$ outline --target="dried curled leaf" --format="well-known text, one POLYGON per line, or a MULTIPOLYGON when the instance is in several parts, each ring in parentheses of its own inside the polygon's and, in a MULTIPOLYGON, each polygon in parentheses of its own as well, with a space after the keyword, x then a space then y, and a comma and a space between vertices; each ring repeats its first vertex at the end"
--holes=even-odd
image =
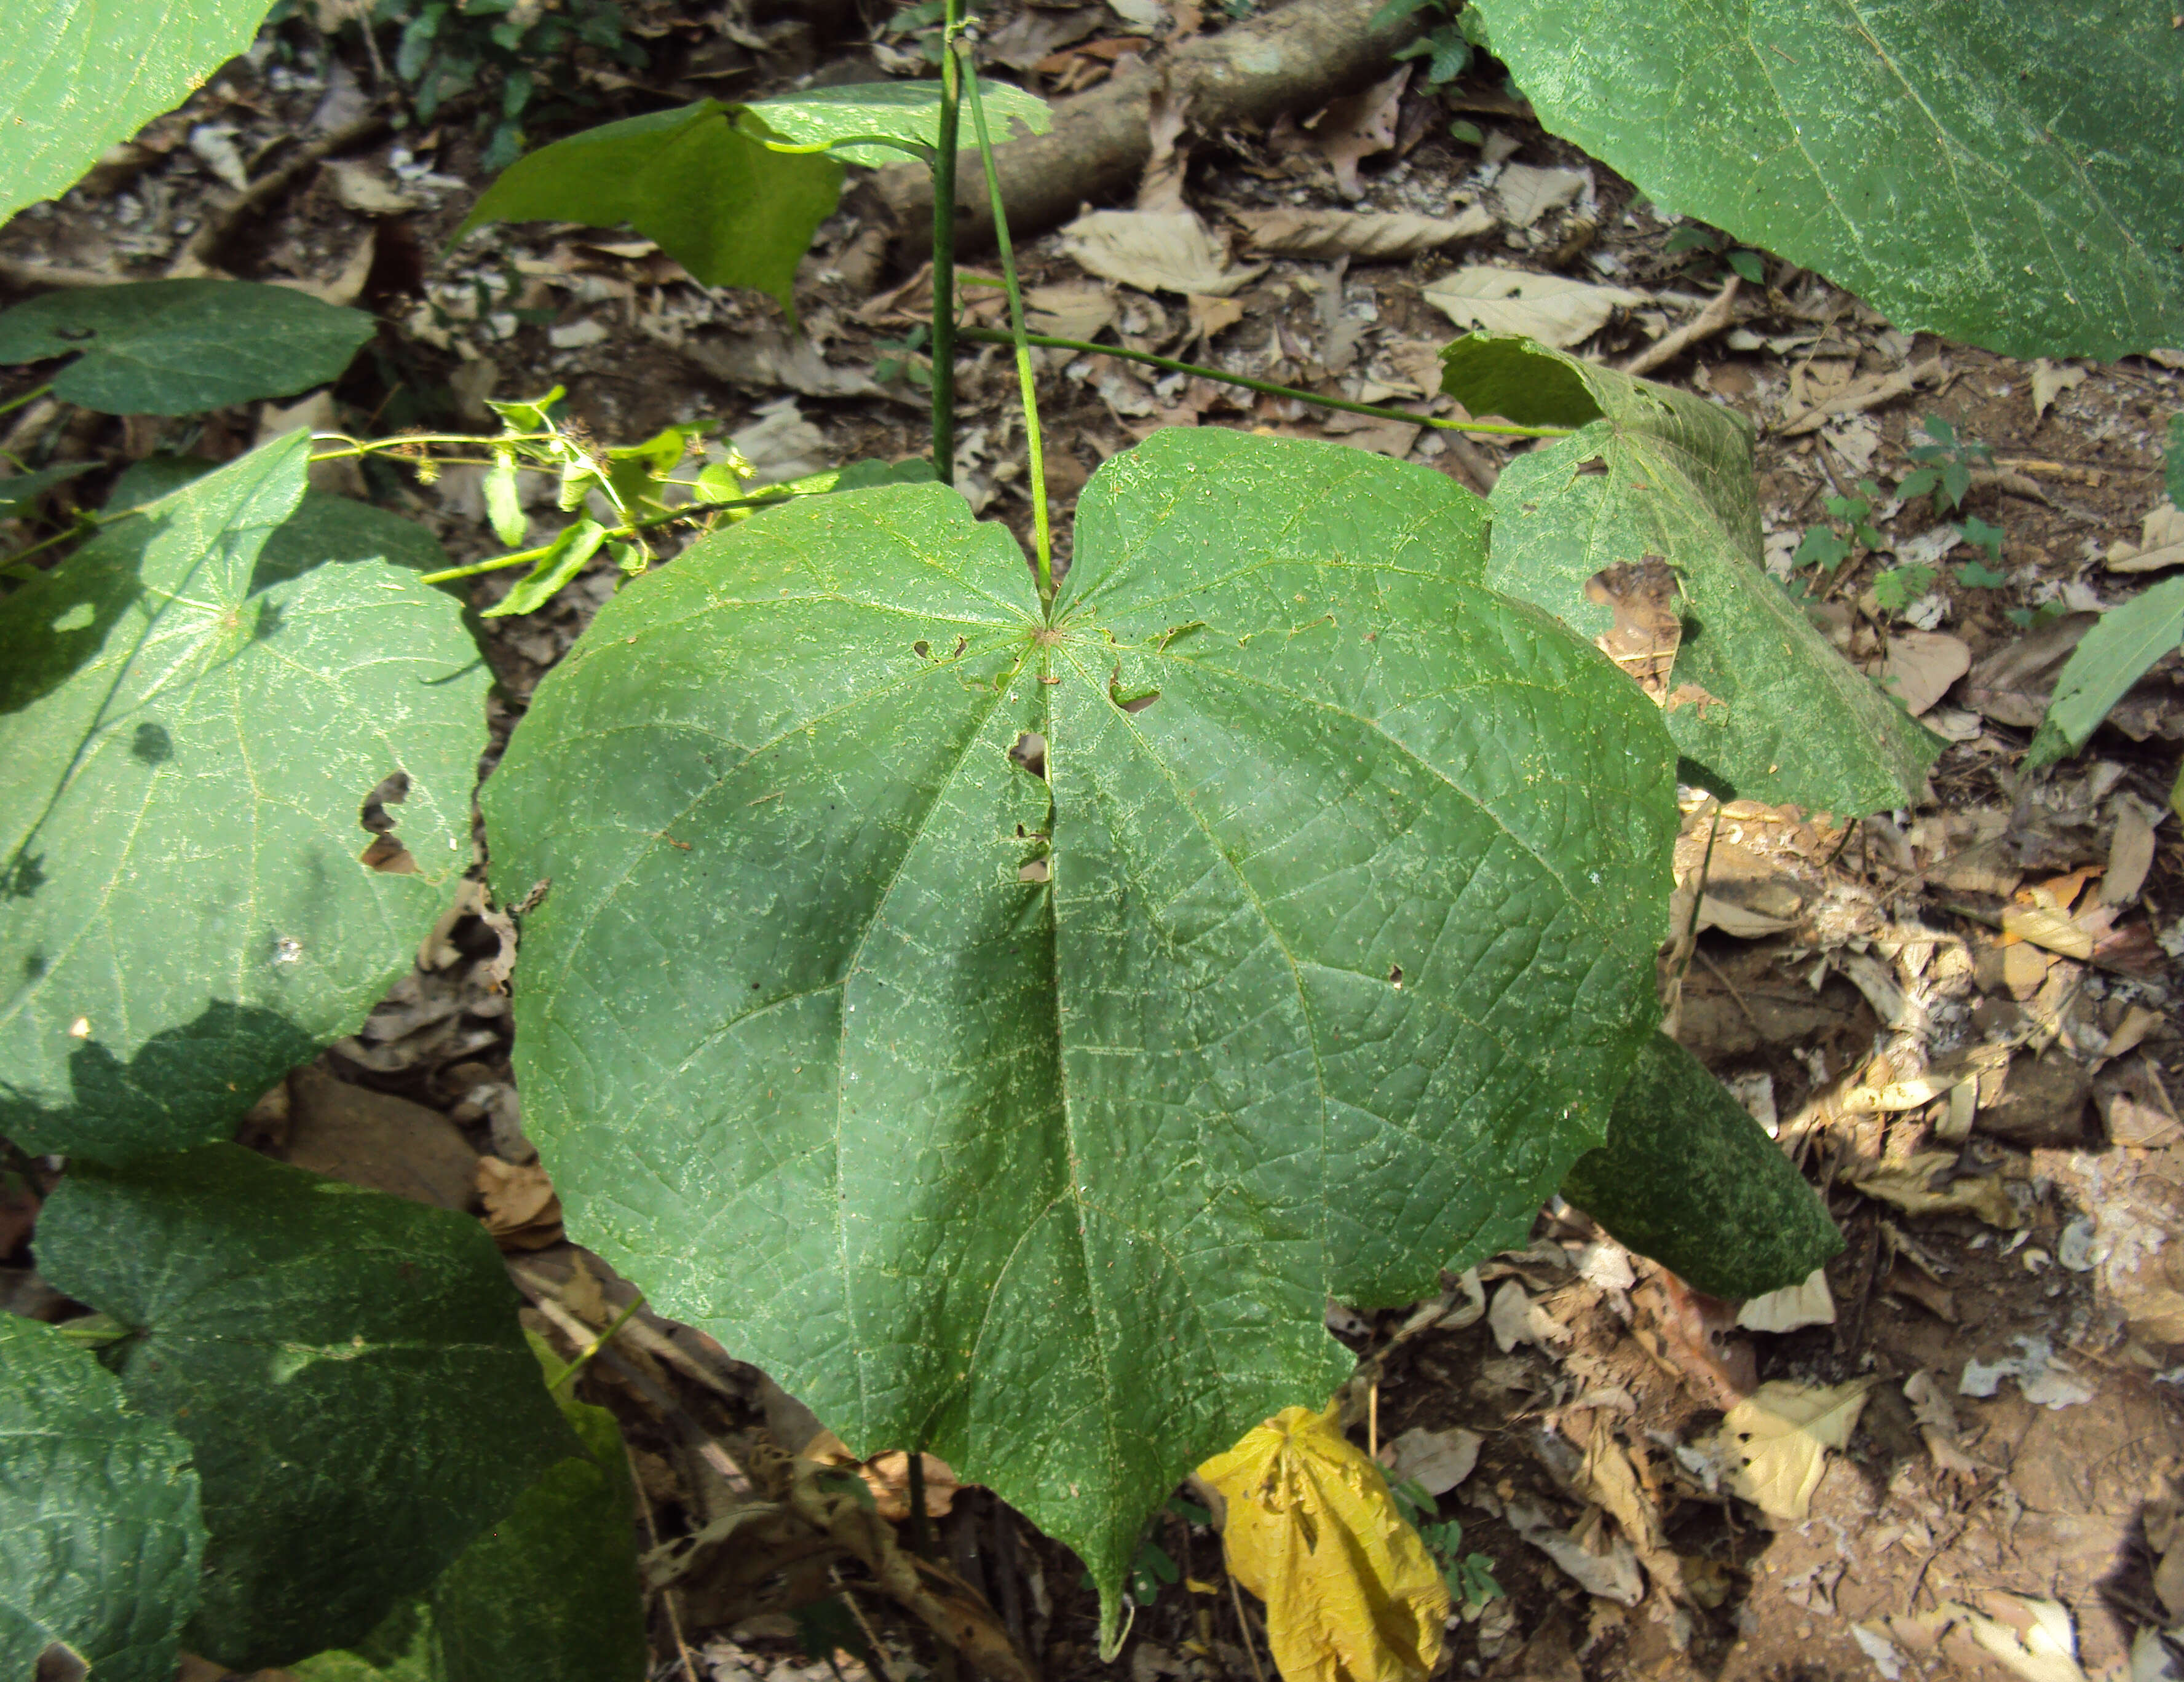
POLYGON ((1340 1434, 1338 1407, 1322 1415, 1293 1406, 1247 1434, 1234 1448, 1201 1464, 1198 1471, 1228 1501, 1223 1550, 1230 1575, 1265 1602, 1269 1646, 1285 1682, 1421 1682, 1438 1663, 1450 1601, 1441 1578, 1415 1530, 1398 1514, 1379 1467, 1340 1434))
POLYGON ((1730 1487, 1773 1518, 1789 1523, 1802 1523, 1808 1514, 1810 1500, 1824 1472, 1827 1451, 1843 1449, 1855 1428, 1873 1380, 1859 1379, 1831 1387, 1806 1386, 1786 1381, 1769 1382, 1729 1411, 1723 1424, 1724 1440, 1730 1451, 1730 1487))

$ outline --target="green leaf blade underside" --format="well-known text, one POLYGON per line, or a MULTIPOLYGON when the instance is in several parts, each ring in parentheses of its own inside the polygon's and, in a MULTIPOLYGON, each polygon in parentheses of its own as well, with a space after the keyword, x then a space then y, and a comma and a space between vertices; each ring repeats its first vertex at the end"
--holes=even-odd
POLYGON ((1444 389, 1481 415, 1538 381, 1535 412, 1580 427, 1573 436, 1513 459, 1491 494, 1496 525, 1486 585, 1541 606, 1589 639, 1609 628, 1612 608, 1586 599, 1586 581, 1611 565, 1658 555, 1678 574, 1684 634, 1669 683, 1700 688, 1712 701, 1682 701, 1666 710, 1666 725, 1680 753, 1737 796, 1853 815, 1902 805, 1922 793, 1926 771, 1944 745, 1840 656, 1763 567, 1749 431, 1736 415, 1707 401, 1511 337, 1474 333, 1446 351, 1444 389))
POLYGON ((489 1238, 465 1217, 332 1181, 223 1144, 117 1170, 78 1161, 41 1215, 40 1267, 53 1284, 134 1329, 109 1356, 132 1404, 168 1420, 193 1445, 208 1531, 202 1604, 187 1634, 189 1647, 237 1670, 281 1664, 365 1637, 398 1599, 423 1588, 545 1470, 574 1450, 516 1320, 518 1302, 489 1238))
POLYGON ((2184 575, 2162 582, 2104 613, 2072 652, 2059 677, 2048 708, 2023 763, 2027 771, 2048 766, 2081 751, 2103 720, 2144 672, 2184 639, 2184 575))
POLYGON ((2110 0, 2032 7, 1984 0, 1941 8, 1908 0, 1674 0, 1640 11, 1547 0, 1479 0, 1496 46, 1547 127, 1583 146, 1659 202, 1821 273, 1867 300, 1904 331, 1930 331, 2016 356, 2120 356, 2184 338, 2184 262, 2176 248, 2176 207, 2184 201, 2184 42, 2166 11, 2110 0))
MULTIPOLYGON (((471 857, 468 816, 488 678, 453 599, 376 559, 304 567, 291 551, 273 565, 280 530, 303 498, 307 438, 300 433, 257 450, 105 531, 53 572, 0 604, 0 1132, 28 1149, 114 1158, 219 1139, 283 1072, 354 1026, 400 973, 471 857), (360 808, 384 777, 408 775, 407 799, 387 806, 416 872, 401 875, 367 867, 360 808)), ((327 515, 318 531, 370 537, 375 526, 327 515)))
POLYGON ((566 1401, 561 1407, 585 1451, 552 1467, 416 1601, 403 1603, 356 1649, 328 1651, 288 1668, 300 1682, 499 1682, 514 1676, 532 1682, 640 1682, 649 1657, 634 1537, 635 1490, 619 1429, 608 1411, 566 1401))
MULTIPOLYGON (((901 162, 905 154, 892 147, 842 143, 855 136, 879 136, 930 149, 939 144, 942 84, 931 80, 856 84, 814 89, 756 102, 748 109, 782 139, 800 146, 827 145, 835 157, 875 167, 901 162)), ((1017 126, 1031 134, 1045 134, 1050 125, 1050 109, 1043 99, 1009 84, 980 79, 978 87, 997 146, 1013 137, 1017 126)), ((963 135, 971 133, 967 117, 963 120, 963 135)))
POLYGON ((1627 1246, 1665 1265, 1698 1289, 1733 1300, 1752 1297, 1800 1283, 1845 1246, 1825 1206, 1773 1140, 1686 1049, 1658 1033, 1641 1051, 1630 1081, 1615 1103, 1607 1144, 1579 1159, 1563 1184, 1563 1195, 1627 1246))
POLYGON ((482 194, 455 237, 490 222, 549 220, 610 226, 627 222, 707 285, 746 287, 766 292, 794 314, 793 284, 797 265, 838 198, 844 167, 830 156, 776 152, 738 122, 741 109, 707 99, 690 106, 612 123, 554 142, 514 163, 482 194))
POLYGON ((484 795, 500 869, 554 887, 527 919, 516 1037, 527 1116, 577 1230, 666 1306, 767 1367, 861 1452, 921 1441, 1078 1550, 1111 1612, 1142 1521, 1185 1470, 1284 1404, 1321 1401, 1351 1363, 1321 1328, 1324 1299, 1410 1300, 1439 1267, 1517 1239, 1571 1159, 1605 1137, 1607 1102, 1655 1020, 1651 977, 1674 823, 1671 748, 1644 697, 1542 614, 1478 589, 1485 510, 1443 477, 1351 450, 1207 430, 1167 432, 1105 465, 1080 502, 1076 565, 1046 633, 1020 550, 943 487, 858 491, 764 512, 627 589, 546 683, 484 795), (1011 755, 1024 732, 1044 736, 1045 780, 1011 755))
POLYGON ((76 358, 53 378, 53 392, 64 400, 106 413, 176 415, 261 398, 289 396, 338 378, 376 327, 370 315, 329 304, 288 287, 192 278, 52 292, 0 314, 0 364, 23 364, 63 357, 76 358))
POLYGON ((205 1535, 189 1445, 164 1424, 131 1408, 117 1380, 54 1327, 8 1314, 0 1316, 0 1676, 28 1679, 49 1645, 61 1642, 109 1682, 168 1682, 175 1673, 181 1630, 198 1603, 198 1573, 205 1535))
POLYGON ((0 37, 0 223, 26 204, 60 195, 94 164, 107 147, 128 137, 149 120, 179 105, 215 68, 249 47, 271 0, 11 0, 0 37))

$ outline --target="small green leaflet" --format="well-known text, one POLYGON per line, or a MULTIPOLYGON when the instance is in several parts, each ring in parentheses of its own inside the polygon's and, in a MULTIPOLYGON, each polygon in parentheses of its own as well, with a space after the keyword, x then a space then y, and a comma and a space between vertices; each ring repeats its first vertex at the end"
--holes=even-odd
POLYGON ((1607 1145, 1580 1158, 1563 1182, 1561 1193, 1628 1247, 1658 1261, 1702 1290, 1736 1300, 1798 1284, 1843 1248, 1843 1240, 1820 1200, 1772 1139, 1687 1050, 1658 1033, 1641 1052, 1632 1079, 1615 1103, 1607 1145))
MULTIPOLYGON (((904 148, 929 148, 938 143, 940 96, 937 81, 815 89, 744 106, 710 101, 610 124, 554 142, 516 162, 482 196, 456 237, 492 221, 560 219, 609 226, 626 221, 707 285, 749 287, 767 293, 794 317, 794 276, 817 226, 834 209, 844 178, 840 159, 865 164, 898 161, 904 148)), ((1043 100, 1006 85, 981 81, 991 112, 1034 133, 1045 132, 1050 115, 1043 100)))
POLYGON ((0 603, 0 1133, 31 1150, 114 1156, 217 1139, 287 1069, 355 1025, 401 972, 471 857, 468 813, 488 679, 454 599, 348 544, 407 523, 343 499, 304 500, 305 436, 273 442, 108 527, 56 570, 0 603), (370 867, 360 808, 396 772, 409 778, 406 795, 387 805, 412 872, 370 867))
POLYGON ((2023 762, 2028 771, 2052 764, 2081 750, 2101 721, 2141 676, 2184 638, 2184 575, 2170 578, 2103 614, 2072 652, 2059 677, 2046 715, 2023 762))
POLYGON ((492 1242, 476 1221, 276 1164, 236 1145, 220 1145, 117 1170, 79 1160, 40 1214, 39 1267, 53 1285, 132 1328, 108 1354, 131 1405, 172 1424, 192 1445, 207 1531, 202 1604, 185 1637, 190 1649, 238 1670, 277 1666, 365 1636, 399 1597, 419 1591, 575 1443, 548 1395, 515 1317, 519 1302, 492 1242))
POLYGON ((1353 1362, 1323 1332, 1324 1301, 1408 1302, 1452 1265, 1517 1240, 1576 1156, 1606 1139, 1608 1105, 1658 1017, 1652 975, 1675 826, 1672 749, 1656 708, 1601 655, 1540 611, 1481 589, 1486 510, 1444 476, 1345 447, 1173 428, 1106 462, 1079 501, 1074 563, 1049 627, 1016 541, 940 485, 894 485, 793 500, 707 538, 622 590, 544 682, 483 795, 500 878, 554 883, 527 921, 516 1043, 526 1115, 579 1239, 809 1402, 858 1454, 922 1443, 1079 1551, 1100 1587, 1110 1631, 1142 1523, 1191 1467, 1286 1404, 1321 1402, 1353 1362))
POLYGON ((171 1682, 181 1629, 198 1604, 199 1562, 205 1538, 189 1444, 158 1419, 141 1414, 126 1401, 121 1384, 61 1330, 11 1313, 0 1313, 0 1677, 27 1682, 48 1646, 59 1642, 84 1660, 101 1682, 171 1682))
POLYGON ((1444 387, 1474 415, 1577 427, 1574 436, 1516 457, 1502 472, 1491 496, 1496 525, 1486 585, 1540 605, 1587 638, 1607 630, 1613 610, 1586 599, 1585 583, 1604 568, 1658 555, 1677 574, 1685 629, 1673 671, 1666 724, 1680 750, 1722 789, 1747 798, 1858 814, 1898 805, 1923 790, 1925 771, 1944 745, 1838 655, 1764 567, 1748 426, 1730 411, 1684 393, 1621 374, 1515 337, 1474 332, 1444 352, 1444 387), (1679 701, 1674 688, 1699 692, 1679 701))
POLYGON ((481 617, 506 616, 534 611, 547 602, 578 574, 602 544, 606 529, 588 517, 582 517, 564 529, 543 552, 531 571, 502 601, 482 611, 481 617))
POLYGON ((794 272, 818 226, 835 208, 843 177, 843 166, 831 157, 771 150, 763 124, 743 117, 744 108, 709 101, 616 122, 557 141, 516 161, 481 196, 456 237, 494 221, 565 220, 607 226, 627 223, 706 285, 747 287, 772 295, 793 317, 794 272))
POLYGON ((1655 198, 1823 275, 1869 303, 1904 332, 1928 331, 2020 357, 2117 356, 2184 342, 2184 260, 2176 243, 2176 207, 2184 201, 2184 40, 2169 11, 2127 0, 1963 0, 1951 6, 1866 4, 1858 0, 1670 0, 1613 12, 1551 0, 1474 0, 1463 16, 1484 13, 1496 49, 1549 130, 1576 142, 1655 198))
POLYGON ((376 329, 371 316, 329 304, 289 287, 207 279, 142 282, 49 292, 0 314, 0 364, 21 364, 64 357, 76 358, 52 378, 55 396, 105 413, 175 415, 268 398, 288 396, 338 378, 376 329))
POLYGON ((217 67, 248 48, 271 0, 10 0, 0 34, 0 223, 31 202, 58 197, 95 163, 108 147, 128 138, 150 120, 176 107, 217 67))

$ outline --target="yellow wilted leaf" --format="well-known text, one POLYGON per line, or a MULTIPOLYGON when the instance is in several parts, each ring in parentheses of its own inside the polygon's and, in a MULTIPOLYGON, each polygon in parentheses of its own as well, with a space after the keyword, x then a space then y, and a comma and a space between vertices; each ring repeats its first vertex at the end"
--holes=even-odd
POLYGON ((1202 1464, 1198 1474, 1222 1492, 1227 1504, 1223 1544, 1228 1568, 1236 1581, 1265 1602, 1269 1646, 1285 1682, 1421 1682, 1438 1663, 1450 1603, 1445 1584, 1418 1534, 1397 1511, 1379 1467, 1341 1435, 1337 1406, 1323 1415, 1292 1406, 1246 1434, 1232 1450, 1202 1464))

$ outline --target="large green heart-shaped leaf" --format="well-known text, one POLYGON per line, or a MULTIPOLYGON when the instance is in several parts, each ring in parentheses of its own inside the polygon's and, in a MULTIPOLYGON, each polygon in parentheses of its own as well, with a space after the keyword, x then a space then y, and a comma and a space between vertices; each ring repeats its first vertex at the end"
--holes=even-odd
POLYGON ((38 1232, 40 1269, 53 1284, 131 1328, 108 1353, 131 1403, 170 1421, 193 1446, 208 1531, 202 1604, 187 1634, 190 1647, 238 1670, 280 1664, 364 1637, 398 1599, 425 1586, 549 1467, 577 1451, 516 1322, 517 1299, 490 1239, 468 1217, 329 1180, 224 1144, 115 1170, 79 1161, 42 1213, 38 1232))
POLYGON ((1630 1080, 1615 1103, 1607 1144, 1579 1158, 1562 1186, 1563 1195, 1629 1247, 1659 1262, 1703 1290, 1728 1298, 1748 1298, 1797 1284, 1843 1249, 1843 1241, 1822 1202, 1782 1152, 1713 1075, 1685 1048, 1658 1033, 1646 1042, 1630 1080))
POLYGON ((1108 461, 1080 500, 1074 563, 1049 627, 1014 539, 940 486, 857 491, 762 512, 626 588, 545 682, 484 795, 498 871, 552 888, 526 921, 515 1047, 527 1117, 581 1239, 803 1397, 859 1452, 921 1443, 1002 1495, 1086 1558, 1112 1616, 1141 1521, 1189 1468, 1285 1404, 1322 1401, 1351 1361, 1322 1330, 1324 1300, 1409 1301, 1437 1273, 1518 1239, 1574 1157, 1604 1139, 1608 1104, 1657 1016, 1652 972, 1674 827, 1671 749, 1650 701, 1546 615, 1479 588, 1485 509, 1442 476, 1340 447, 1178 428, 1108 461))
POLYGON ((2184 42, 2169 11, 2124 0, 2070 0, 2033 6, 1994 0, 1668 0, 1637 7, 1572 6, 1563 0, 1472 0, 1542 121, 1630 179, 1652 198, 1821 273, 1871 303, 1904 331, 1931 331, 2017 356, 2114 356, 2184 342, 2184 267, 2176 230, 2184 197, 2184 42))
POLYGON ((271 0, 10 0, 0 39, 0 222, 29 203, 57 196, 74 183, 108 147, 132 135, 145 121, 181 103, 217 66, 248 48, 271 0))
POLYGON ((55 395, 81 406, 113 414, 184 415, 224 405, 288 395, 337 379, 376 329, 370 315, 332 305, 287 287, 192 278, 50 292, 0 314, 0 364, 20 364, 70 356, 76 359, 53 378, 55 395))
POLYGON ((566 1401, 562 1408, 585 1451, 550 1468, 487 1533, 477 1539, 419 1601, 404 1604, 355 1649, 326 1652, 289 1668, 300 1682, 498 1682, 517 1676, 527 1682, 639 1682, 649 1657, 634 1535, 635 1492, 620 1430, 606 1410, 566 1401))
POLYGON ((769 148, 765 123, 744 115, 745 109, 706 99, 693 105, 611 123, 553 142, 515 162, 481 196, 455 237, 494 221, 548 220, 610 226, 627 222, 706 285, 747 287, 768 293, 793 315, 794 273, 818 226, 834 209, 844 172, 839 162, 823 154, 787 152, 769 148))
POLYGON ((468 810, 488 680, 454 599, 376 559, 261 573, 272 535, 303 498, 307 439, 300 433, 255 451, 110 527, 53 573, 0 604, 0 1132, 28 1149, 112 1157, 217 1139, 281 1072, 353 1027, 398 977, 471 858, 468 810), (386 805, 413 873, 367 866, 362 855, 388 852, 359 822, 363 805, 395 774, 408 777, 406 798, 386 805))
POLYGON ((175 1672, 181 1630, 198 1603, 198 1574, 204 1534, 189 1445, 163 1423, 131 1409, 118 1381, 60 1330, 10 1314, 0 1314, 0 1675, 17 1682, 39 1673, 39 1657, 56 1642, 70 1651, 104 1682, 168 1682, 175 1672))
POLYGON ((1496 484, 1490 587, 1540 604, 1589 638, 1610 628, 1613 609, 1586 597, 1587 581, 1614 565, 1658 556, 1678 575, 1684 632, 1669 681, 1685 693, 1672 697, 1666 723, 1680 751, 1718 785, 1741 796, 1857 815, 1905 804, 1922 792, 1925 771, 1944 744, 1841 658, 1763 567, 1750 432, 1739 416, 1699 398, 1580 360, 1523 338, 1476 332, 1444 352, 1444 388, 1474 415, 1498 414, 1524 424, 1574 426, 1575 435, 1512 459, 1496 484))

